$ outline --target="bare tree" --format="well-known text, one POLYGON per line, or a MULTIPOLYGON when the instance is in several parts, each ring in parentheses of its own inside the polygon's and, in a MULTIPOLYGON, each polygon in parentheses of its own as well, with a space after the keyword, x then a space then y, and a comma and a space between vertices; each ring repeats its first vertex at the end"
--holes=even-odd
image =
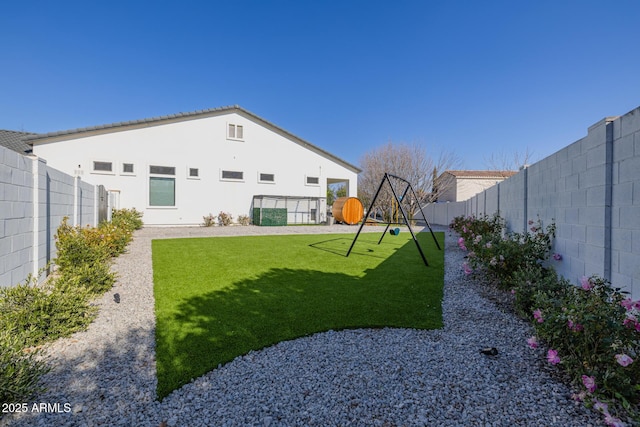
POLYGON ((516 171, 525 166, 529 165, 533 160, 533 152, 527 147, 524 153, 517 152, 517 151, 512 154, 508 154, 503 151, 492 153, 490 157, 485 157, 485 164, 489 170, 498 171, 516 171))
MULTIPOLYGON (((411 219, 420 207, 438 197, 434 192, 434 178, 441 173, 458 165, 460 161, 454 153, 442 153, 436 158, 429 156, 424 148, 416 144, 395 143, 390 142, 364 154, 360 162, 362 170, 358 182, 358 195, 364 206, 368 208, 383 178, 385 172, 402 178, 410 182, 417 196, 416 201, 411 194, 409 199, 401 201, 411 219)), ((387 220, 392 217, 395 202, 391 191, 385 185, 373 209, 378 212, 387 220)), ((406 188, 406 184, 392 180, 396 194, 400 197, 406 188)))

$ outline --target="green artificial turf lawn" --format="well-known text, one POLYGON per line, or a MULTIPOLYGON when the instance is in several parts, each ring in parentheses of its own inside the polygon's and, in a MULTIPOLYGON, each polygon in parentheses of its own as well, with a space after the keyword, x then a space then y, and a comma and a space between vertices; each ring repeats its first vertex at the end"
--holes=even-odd
MULTIPOLYGON (((377 244, 381 233, 361 233, 349 257, 344 257, 355 235, 291 235, 200 238, 157 240, 152 241, 156 321, 156 354, 159 398, 163 398, 176 388, 236 357, 280 342, 324 331, 368 327, 397 327, 423 329, 433 329, 442 327, 442 310, 444 252, 438 250, 429 232, 416 235, 430 265, 425 267, 410 233, 404 232, 397 236, 385 235, 381 245, 377 244)), ((443 248, 444 233, 435 233, 443 248)))

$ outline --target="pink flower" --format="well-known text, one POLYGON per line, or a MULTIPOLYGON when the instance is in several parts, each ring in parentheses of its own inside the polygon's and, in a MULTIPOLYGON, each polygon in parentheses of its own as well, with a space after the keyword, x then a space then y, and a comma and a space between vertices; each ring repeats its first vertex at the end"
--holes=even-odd
POLYGON ((528 344, 530 348, 534 349, 538 348, 538 345, 537 338, 534 336, 531 337, 527 339, 527 344, 528 344))
POLYGON ((468 250, 467 249, 464 243, 464 238, 460 237, 458 240, 458 246, 464 251, 468 250))
POLYGON ((576 400, 577 401, 584 401, 584 400, 586 396, 586 392, 582 391, 580 393, 571 395, 572 399, 576 400))
POLYGON ((588 277, 584 276, 582 276, 580 280, 581 288, 587 291, 591 290, 593 287, 593 285, 588 277))
POLYGON ((554 253, 552 257, 553 257, 554 260, 558 261, 562 260, 562 255, 558 253, 554 253))
POLYGON ((592 401, 596 404, 594 404, 594 409, 602 413, 607 414, 608 414, 608 405, 605 403, 601 402, 597 399, 595 399, 592 401))
POLYGON ((621 366, 625 367, 633 363, 633 359, 629 356, 625 354, 618 354, 614 356, 616 360, 621 366))
POLYGON ((492 248, 492 244, 491 242, 487 242, 485 245, 485 246, 487 249, 491 249, 492 248))
POLYGON ((573 331, 575 332, 579 332, 584 330, 584 328, 581 324, 577 323, 575 323, 571 320, 568 320, 568 328, 573 331))
POLYGON ((575 393, 572 394, 571 397, 574 400, 578 400, 576 401, 580 402, 584 401, 584 398, 587 397, 587 393, 586 393, 583 391, 581 391, 581 392, 577 394, 575 393))
POLYGON ((615 417, 608 413, 607 413, 604 420, 606 425, 612 427, 626 427, 626 424, 624 423, 619 419, 615 417))
POLYGON ((533 313, 534 319, 539 323, 543 323, 544 321, 541 310, 540 309, 536 309, 533 313))
POLYGON ((596 388, 595 378, 592 376, 582 375, 582 380, 583 384, 588 391, 589 393, 593 393, 596 390, 597 386, 596 388))
POLYGON ((632 310, 634 307, 634 302, 629 298, 628 298, 621 301, 620 304, 623 307, 628 311, 632 310))
POLYGON ((631 314, 627 314, 627 316, 623 322, 623 325, 626 327, 631 329, 636 328, 637 322, 637 317, 631 314))
POLYGON ((552 349, 549 349, 547 353, 547 359, 550 364, 555 365, 561 362, 561 360, 559 356, 557 351, 552 349))
POLYGON ((528 220, 528 225, 533 225, 534 223, 534 221, 532 220, 528 220))
POLYGON ((466 275, 470 275, 473 271, 469 266, 467 262, 463 263, 463 268, 464 272, 466 275))

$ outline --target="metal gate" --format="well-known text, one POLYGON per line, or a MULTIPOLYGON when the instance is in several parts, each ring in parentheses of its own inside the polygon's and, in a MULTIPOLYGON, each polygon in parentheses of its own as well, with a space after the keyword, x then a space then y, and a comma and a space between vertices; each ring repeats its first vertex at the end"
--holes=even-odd
POLYGON ((108 193, 103 185, 98 185, 97 190, 98 188, 98 223, 108 220, 108 193))

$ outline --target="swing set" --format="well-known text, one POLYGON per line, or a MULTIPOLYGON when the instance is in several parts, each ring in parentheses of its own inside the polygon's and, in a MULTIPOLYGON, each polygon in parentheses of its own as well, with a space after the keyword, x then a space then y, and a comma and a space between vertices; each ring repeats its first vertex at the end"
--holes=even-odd
MULTIPOLYGON (((427 260, 415 235, 411 227, 410 222, 402 202, 410 191, 415 201, 419 201, 409 181, 389 173, 385 173, 368 210, 366 216, 362 221, 357 233, 346 255, 348 257, 352 250, 364 226, 369 219, 369 215, 373 212, 373 208, 385 183, 388 183, 393 195, 392 206, 392 211, 385 228, 378 242, 379 246, 387 232, 389 230, 391 235, 397 236, 401 230, 399 228, 389 229, 392 224, 395 225, 406 225, 424 262, 425 266, 429 265, 427 260), (404 190, 400 196, 396 192, 392 183, 392 179, 399 183, 406 184, 404 190), (399 222, 398 212, 402 215, 403 222, 399 222)), ((441 250, 440 246, 422 208, 418 202, 422 215, 430 231, 437 248, 441 250)))

